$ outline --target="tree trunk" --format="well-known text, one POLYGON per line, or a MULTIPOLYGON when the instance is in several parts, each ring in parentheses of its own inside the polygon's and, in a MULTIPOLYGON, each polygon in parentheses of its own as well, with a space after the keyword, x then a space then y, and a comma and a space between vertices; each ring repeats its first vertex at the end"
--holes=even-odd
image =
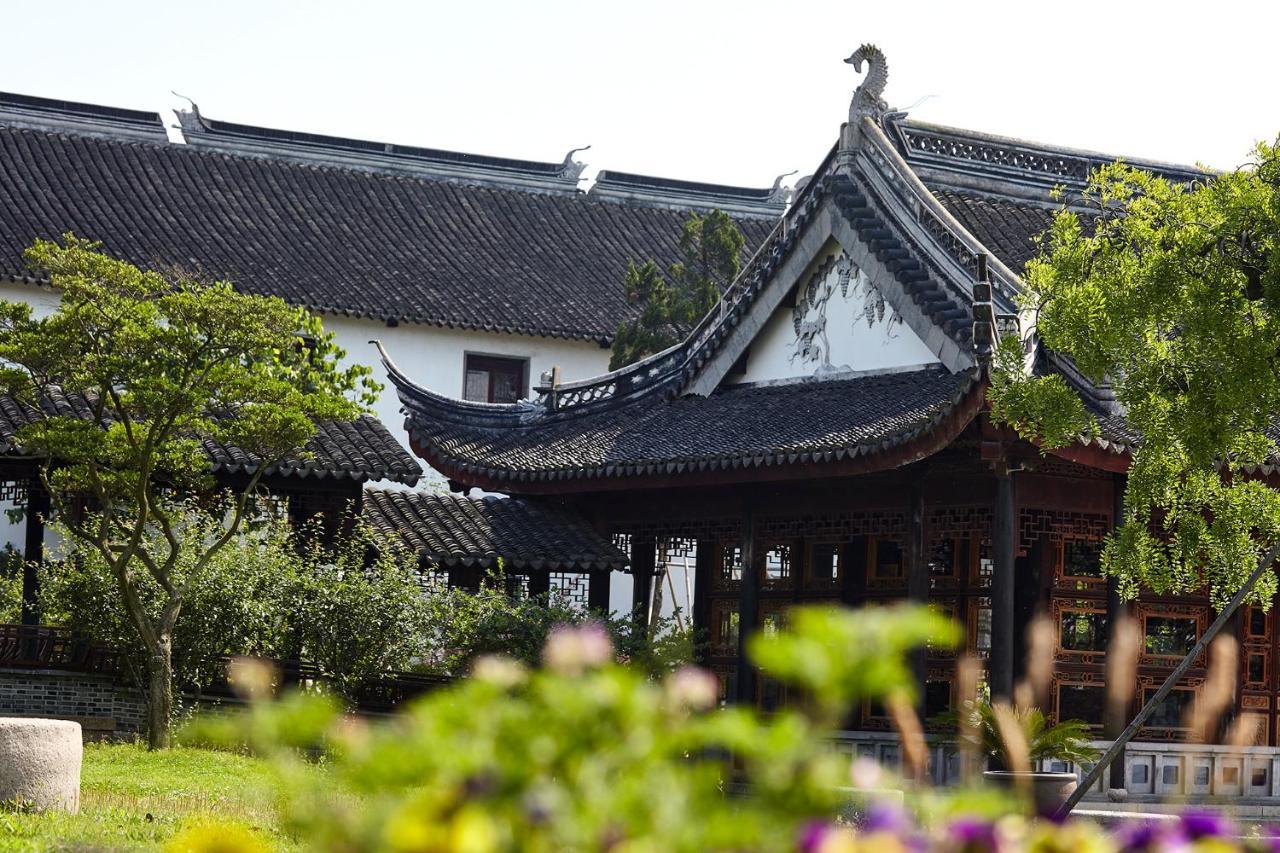
POLYGON ((148 722, 148 747, 153 750, 166 749, 172 747, 173 693, 173 680, 171 640, 167 635, 159 639, 149 659, 148 670, 147 700, 148 722))

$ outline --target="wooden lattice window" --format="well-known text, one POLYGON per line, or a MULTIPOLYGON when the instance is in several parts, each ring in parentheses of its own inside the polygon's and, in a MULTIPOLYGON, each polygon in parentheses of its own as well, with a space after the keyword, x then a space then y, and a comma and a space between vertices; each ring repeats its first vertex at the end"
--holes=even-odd
POLYGON ((1270 680, 1269 671, 1269 652, 1265 650, 1250 650, 1246 652, 1244 678, 1246 687, 1256 689, 1267 689, 1270 680))
POLYGON ((1144 621, 1144 648, 1146 653, 1153 656, 1179 658, 1184 656, 1191 650, 1199 636, 1198 620, 1192 616, 1147 615, 1144 621))
POLYGON ((869 583, 878 586, 891 586, 901 584, 905 578, 904 559, 901 544, 895 540, 884 538, 869 538, 868 549, 869 583))
POLYGON ((959 577, 961 567, 965 561, 964 556, 967 551, 967 541, 950 538, 945 538, 936 542, 930 551, 928 559, 928 570, 931 578, 954 578, 959 577))
POLYGON ((580 611, 587 611, 589 604, 589 588, 590 580, 589 575, 578 573, 550 572, 548 580, 549 597, 552 601, 561 603, 580 611))
POLYGON ((839 586, 842 575, 842 550, 840 544, 816 542, 808 545, 808 570, 806 576, 806 585, 822 589, 833 589, 839 586))
POLYGON ((740 615, 737 609, 736 602, 716 602, 712 626, 711 644, 714 654, 728 656, 737 654, 739 638, 740 615))
POLYGON ((735 545, 722 545, 720 549, 719 574, 720 579, 725 582, 736 582, 741 580, 743 567, 741 547, 735 545))
MULTIPOLYGON (((1172 729, 1184 728, 1186 719, 1194 705, 1196 694, 1195 690, 1186 688, 1175 688, 1157 705, 1156 709, 1146 722, 1147 728, 1172 729)), ((1144 704, 1154 696, 1156 689, 1148 687, 1143 694, 1144 704)))
POLYGON ((762 579, 766 588, 786 588, 793 585, 793 549, 790 545, 782 544, 769 546, 764 553, 762 579))
POLYGON ((1093 684, 1065 683, 1059 685, 1057 696, 1057 717, 1058 721, 1080 720, 1091 725, 1101 725, 1105 708, 1106 690, 1104 686, 1093 684))
POLYGON ((497 403, 514 403, 526 397, 526 375, 528 363, 527 359, 480 355, 467 353, 465 358, 464 399, 474 402, 497 403))
POLYGON ((1105 651, 1108 639, 1107 620, 1105 612, 1097 609, 1079 606, 1061 608, 1059 620, 1059 645, 1061 650, 1072 652, 1092 652, 1105 651))

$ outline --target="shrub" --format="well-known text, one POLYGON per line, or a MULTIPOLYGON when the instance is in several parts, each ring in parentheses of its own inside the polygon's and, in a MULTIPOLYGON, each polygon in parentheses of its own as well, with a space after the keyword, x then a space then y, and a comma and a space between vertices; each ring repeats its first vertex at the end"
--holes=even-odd
POLYGON ((454 676, 466 673, 475 659, 488 654, 502 654, 529 666, 537 664, 548 637, 555 626, 601 622, 611 636, 618 659, 651 674, 662 674, 693 660, 694 642, 692 629, 681 628, 675 617, 661 617, 646 629, 629 615, 611 616, 582 609, 553 594, 522 598, 507 595, 500 569, 490 574, 479 590, 473 592, 455 588, 436 588, 429 596, 425 646, 428 652, 418 668, 428 672, 454 676))
MULTIPOLYGON (((766 716, 747 707, 717 708, 715 676, 688 666, 654 680, 637 668, 619 665, 608 631, 600 623, 555 628, 547 639, 540 671, 503 656, 477 658, 472 677, 421 698, 398 719, 382 724, 343 719, 332 705, 294 699, 274 705, 255 704, 251 714, 217 722, 223 737, 244 738, 258 750, 276 756, 286 780, 281 804, 305 847, 335 850, 792 850, 810 825, 831 818, 845 799, 839 788, 850 783, 848 760, 828 747, 828 715, 803 705, 766 716), (300 762, 298 747, 327 748, 332 771, 321 784, 290 771, 300 762)), ((776 637, 757 637, 752 647, 771 674, 816 688, 834 705, 911 693, 898 676, 909 670, 904 655, 928 641, 947 645, 956 635, 949 621, 924 607, 900 606, 884 612, 819 610, 811 619, 799 608, 794 629, 776 637), (890 625, 889 635, 849 648, 846 638, 890 625), (804 652, 820 664, 801 680, 794 677, 807 665, 793 657, 804 652), (890 666, 868 666, 871 654, 894 660, 890 666)))
MULTIPOLYGON (((241 534, 211 559, 197 579, 190 575, 188 562, 175 575, 190 588, 173 636, 173 659, 176 684, 195 692, 223 678, 226 657, 240 655, 306 660, 316 664, 332 686, 349 697, 362 684, 392 671, 405 669, 423 652, 424 622, 427 610, 413 556, 356 520, 342 526, 347 532, 328 548, 314 531, 304 531, 300 540, 284 522, 265 521, 241 534)), ((98 553, 64 537, 61 552, 42 568, 41 608, 46 622, 64 625, 82 635, 124 650, 125 663, 140 685, 145 668, 145 651, 119 603, 119 588, 98 553)), ((160 586, 148 576, 137 583, 145 608, 153 612, 165 604, 160 586)), ((195 539, 206 534, 200 513, 184 516, 179 535, 195 539)))

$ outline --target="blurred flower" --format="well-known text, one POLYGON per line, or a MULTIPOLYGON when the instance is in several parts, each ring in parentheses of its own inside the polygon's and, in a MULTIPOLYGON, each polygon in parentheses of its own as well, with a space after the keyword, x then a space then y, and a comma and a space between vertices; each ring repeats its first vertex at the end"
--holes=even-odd
POLYGON ((472 677, 480 681, 486 682, 502 688, 509 689, 523 684, 527 677, 527 671, 520 663, 510 658, 499 655, 486 655, 477 658, 473 665, 472 677))
MULTIPOLYGON (((802 853, 852 853, 859 848, 858 838, 851 829, 832 822, 814 821, 802 826, 797 848, 802 853)), ((885 849, 878 844, 870 849, 885 849)))
POLYGON ((1116 838, 1121 850, 1127 853, 1135 853, 1156 849, 1162 837, 1162 827, 1158 822, 1147 820, 1135 820, 1123 824, 1116 833, 1116 838))
POLYGON ((172 839, 165 847, 166 853, 267 853, 271 848, 264 840, 250 830, 238 824, 203 821, 189 826, 172 839))
POLYGON ((914 828, 909 816, 901 804, 882 801, 869 803, 866 813, 861 825, 866 832, 890 832, 905 835, 912 833, 914 828))
POLYGON ((229 661, 227 667, 228 681, 237 694, 246 699, 253 700, 265 699, 271 696, 276 678, 276 671, 273 665, 263 659, 245 656, 235 656, 229 661))
POLYGON ((692 665, 685 665, 666 678, 664 684, 668 697, 676 707, 698 710, 704 710, 714 707, 718 699, 719 687, 717 679, 711 672, 692 665))
POLYGON ((1183 813, 1180 824, 1181 830, 1189 840, 1194 841, 1206 838, 1228 838, 1235 835, 1235 828, 1231 821, 1217 813, 1205 811, 1189 811, 1183 813))
POLYGON ((945 833, 949 848, 968 853, 978 853, 978 851, 993 851, 999 849, 999 838, 994 824, 988 821, 971 817, 959 817, 947 825, 945 833))
POLYGON ((550 633, 543 652, 544 661, 548 668, 561 674, 574 675, 609 662, 613 655, 612 643, 604 627, 595 622, 578 626, 559 626, 550 633))
POLYGON ((882 787, 884 780, 884 774, 882 766, 873 759, 864 756, 853 760, 851 767, 851 780, 854 787, 859 788, 872 789, 882 787))

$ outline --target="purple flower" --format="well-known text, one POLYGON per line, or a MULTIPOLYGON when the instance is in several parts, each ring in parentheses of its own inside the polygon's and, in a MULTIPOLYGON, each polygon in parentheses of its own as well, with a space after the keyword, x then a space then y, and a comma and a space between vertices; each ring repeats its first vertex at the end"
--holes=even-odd
POLYGON ((957 845, 958 849, 965 851, 993 851, 998 849, 999 845, 995 824, 977 818, 967 817, 961 817, 951 822, 947 828, 947 837, 957 845))
POLYGON ((894 803, 880 801, 870 803, 866 810, 865 816, 861 823, 861 828, 867 832, 886 832, 904 836, 911 833, 914 829, 906 812, 901 806, 894 803))
POLYGON ((1202 811, 1190 811, 1183 814, 1181 820, 1181 829, 1188 839, 1193 841, 1205 838, 1229 837, 1235 834, 1233 824, 1221 815, 1214 812, 1202 811))
POLYGON ((1162 837, 1161 826, 1157 821, 1141 821, 1135 820, 1124 824, 1116 833, 1116 838, 1123 853, 1138 853, 1156 849, 1162 837))
POLYGON ((826 821, 811 821, 802 826, 798 843, 798 850, 802 853, 817 853, 821 850, 823 843, 833 830, 833 826, 826 821))

